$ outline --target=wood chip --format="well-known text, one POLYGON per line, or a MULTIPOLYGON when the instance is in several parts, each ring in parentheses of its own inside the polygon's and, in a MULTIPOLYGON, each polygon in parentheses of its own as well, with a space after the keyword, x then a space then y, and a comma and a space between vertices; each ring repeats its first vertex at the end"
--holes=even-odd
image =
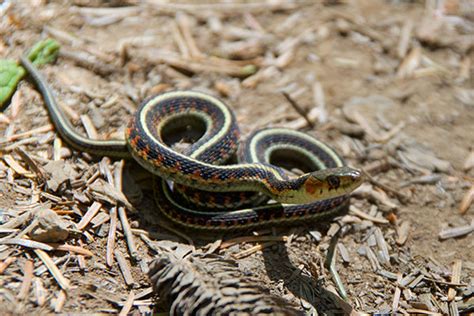
POLYGON ((465 214, 468 210, 472 204, 474 200, 474 183, 469 190, 465 194, 463 197, 463 198, 459 205, 459 210, 461 214, 465 214))
MULTIPOLYGON (((391 312, 396 314, 398 311, 400 300, 401 292, 401 288, 397 286, 395 289, 395 291, 392 304, 392 308, 391 312)), ((400 273, 398 273, 397 280, 401 280, 402 276, 402 274, 400 273)))
POLYGON ((396 243, 400 246, 404 245, 407 239, 408 239, 408 235, 410 231, 411 225, 411 221, 407 220, 405 221, 403 221, 399 226, 398 224, 396 228, 397 236, 396 243))
POLYGON ((351 261, 351 259, 348 251, 346 247, 341 243, 337 243, 337 246, 342 259, 345 263, 350 263, 351 261))
MULTIPOLYGON (((452 271, 451 282, 456 283, 460 283, 461 278, 462 260, 455 260, 453 264, 452 271)), ((455 299, 456 293, 456 289, 451 287, 450 287, 448 291, 448 295, 447 298, 449 302, 453 301, 455 299)))
POLYGON ((467 235, 474 231, 474 221, 473 219, 470 225, 469 225, 458 227, 442 230, 439 234, 439 238, 443 240, 446 239, 451 238, 455 238, 467 235))

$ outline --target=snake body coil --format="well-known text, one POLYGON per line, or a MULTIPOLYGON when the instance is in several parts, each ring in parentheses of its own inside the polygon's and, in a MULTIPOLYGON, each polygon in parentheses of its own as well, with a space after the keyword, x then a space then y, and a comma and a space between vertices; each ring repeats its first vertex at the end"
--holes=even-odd
POLYGON ((232 229, 320 218, 337 213, 347 204, 348 196, 362 181, 360 171, 347 167, 335 151, 325 144, 303 133, 285 129, 265 129, 255 132, 240 146, 239 155, 240 164, 222 165, 237 148, 239 132, 233 113, 223 102, 209 95, 193 91, 173 91, 150 98, 143 102, 129 123, 124 140, 91 140, 78 134, 60 111, 48 86, 38 71, 25 57, 22 62, 41 92, 53 122, 62 138, 75 148, 92 154, 119 157, 131 156, 142 166, 156 175, 184 186, 212 192, 259 192, 278 202, 236 211, 198 211, 179 202, 165 180, 157 181, 155 195, 159 208, 171 220, 188 227, 210 229, 232 229), (181 153, 173 150, 168 143, 178 133, 190 126, 198 131, 198 138, 188 149, 181 153), (308 173, 290 179, 283 170, 274 166, 273 161, 291 160, 308 173))

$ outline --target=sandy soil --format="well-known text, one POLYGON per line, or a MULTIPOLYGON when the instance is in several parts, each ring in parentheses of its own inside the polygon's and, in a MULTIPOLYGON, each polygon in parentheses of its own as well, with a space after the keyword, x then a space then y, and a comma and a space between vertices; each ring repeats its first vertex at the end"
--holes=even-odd
MULTIPOLYGON (((422 1, 342 1, 338 6, 326 1, 275 10, 266 9, 244 14, 231 10, 189 10, 184 16, 176 15, 176 10, 130 0, 131 11, 122 13, 87 10, 83 8, 101 6, 100 1, 49 1, 13 2, 1 19, 0 57, 14 59, 34 43, 48 34, 60 42, 62 51, 87 53, 86 62, 78 62, 78 58, 61 55, 56 63, 42 69, 61 104, 77 114, 88 114, 102 138, 120 137, 128 118, 141 100, 157 92, 173 88, 203 90, 220 96, 234 109, 244 135, 262 126, 295 126, 332 144, 352 166, 363 168, 392 159, 399 164, 373 174, 375 181, 405 196, 407 201, 377 185, 369 186, 369 190, 388 194, 382 199, 368 198, 366 193, 356 194, 352 205, 376 218, 388 218, 390 223, 382 224, 350 214, 332 223, 260 232, 290 237, 285 243, 265 244, 267 248, 237 260, 241 269, 275 294, 306 310, 317 310, 320 314, 348 313, 347 305, 337 298, 334 282, 324 264, 331 237, 327 235, 329 227, 342 227, 339 242, 348 252, 348 262, 338 254, 336 264, 347 292, 349 305, 360 312, 390 311, 398 288, 402 292, 398 310, 407 313, 415 308, 442 313, 448 313, 447 285, 430 281, 405 287, 397 286, 396 277, 417 276, 422 272, 449 283, 454 260, 462 260, 461 284, 472 286, 474 278, 474 241, 472 233, 459 238, 439 239, 439 233, 448 228, 472 225, 474 208, 471 204, 462 216, 458 209, 462 199, 473 185, 474 167, 464 167, 474 145, 473 48, 463 42, 474 27, 471 7, 449 7, 445 14, 464 22, 453 25, 454 18, 430 23, 429 36, 424 36, 425 19, 435 19, 422 1), (271 74, 251 85, 250 80, 214 71, 183 69, 162 58, 168 51, 184 57, 177 44, 176 31, 180 17, 190 25, 191 34, 203 56, 218 55, 227 60, 223 45, 235 41, 254 40, 257 52, 247 62, 271 74), (314 100, 315 83, 321 84, 328 120, 316 116, 314 129, 297 122, 302 118, 281 95, 286 90, 307 113, 317 105, 314 100), (375 268, 364 253, 364 248, 371 248, 380 262, 380 244, 374 242, 378 230, 388 246, 390 260, 375 268), (403 222, 409 222, 408 241, 396 243, 403 222), (401 34, 412 25, 407 48, 400 53, 401 34), (422 176, 434 176, 428 183, 405 183, 422 176), (349 125, 360 132, 357 136, 341 127, 349 125), (383 275, 384 271, 395 273, 395 280, 383 275), (255 35, 240 34, 234 29, 247 30, 255 35), (427 303, 426 293, 432 294, 431 305, 427 303), (216 19, 223 25, 212 30, 216 19), (319 240, 314 239, 315 231, 323 235, 319 240)), ((131 291, 141 293, 150 286, 144 267, 156 254, 136 235, 138 257, 131 261, 120 224, 116 238, 116 248, 126 257, 135 283, 127 286, 116 262, 108 268, 105 258, 109 221, 97 228, 87 227, 88 236, 67 241, 93 251, 94 257, 85 259, 84 267, 77 255, 69 254, 58 266, 73 285, 66 296, 48 272, 35 276, 29 295, 22 299, 17 298, 23 279, 25 261, 32 260, 37 268, 43 264, 31 250, 13 246, 0 249, 0 261, 17 258, 0 276, 0 304, 13 315, 28 312, 118 312, 131 291), (38 287, 44 291, 45 302, 38 302, 38 287)), ((15 152, 0 154, 0 210, 6 214, 29 202, 48 203, 54 210, 73 210, 73 214, 63 215, 77 224, 91 203, 59 204, 41 195, 35 199, 26 189, 46 190, 37 180, 10 173, 2 155, 12 154, 25 167, 25 163, 15 152)), ((167 242, 185 242, 164 226, 153 205, 152 194, 136 166, 127 160, 125 164, 129 186, 124 191, 139 213, 127 213, 132 226, 153 233, 150 238, 167 242)), ((25 80, 19 86, 20 97, 18 113, 9 108, 4 112, 12 121, 0 124, 0 137, 18 134, 50 123, 43 102, 30 83, 25 80)), ((54 131, 39 134, 36 140, 21 147, 43 164, 52 159, 54 131)), ((63 148, 61 153, 67 163, 76 164, 79 159, 96 171, 99 162, 80 153, 63 148)), ((207 249, 216 239, 229 240, 236 235, 210 236, 188 233, 198 248, 207 249)), ((215 252, 234 257, 257 243, 241 243, 215 252)), ((132 306, 132 312, 160 311, 164 308, 145 295, 143 307, 132 306)), ((70 193, 49 192, 69 201, 76 200, 70 193)), ((65 252, 51 252, 52 259, 65 257, 65 252)), ((0 212, 0 224, 12 218, 0 212)), ((73 123, 83 132, 81 120, 76 118, 73 123)), ((111 206, 105 203, 101 211, 109 214, 111 206)), ((462 303, 462 294, 458 293, 458 305, 462 303)))

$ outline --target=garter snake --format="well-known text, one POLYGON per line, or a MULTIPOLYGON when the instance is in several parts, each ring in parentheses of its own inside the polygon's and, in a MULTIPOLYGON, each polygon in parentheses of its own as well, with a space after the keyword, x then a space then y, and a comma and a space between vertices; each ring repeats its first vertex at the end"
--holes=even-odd
POLYGON ((75 149, 96 155, 105 155, 113 157, 132 157, 143 167, 164 180, 156 181, 155 197, 160 210, 171 220, 187 227, 203 229, 231 229, 318 219, 338 213, 347 205, 349 194, 362 183, 362 175, 358 170, 347 167, 341 157, 327 145, 303 133, 285 129, 264 129, 256 132, 239 147, 240 164, 222 165, 237 148, 239 133, 234 114, 221 100, 203 93, 194 91, 174 91, 161 94, 143 101, 126 128, 125 140, 92 140, 77 133, 57 105, 51 90, 35 66, 23 57, 21 62, 42 94, 51 119, 61 137, 75 149), (214 192, 258 192, 271 198, 275 203, 233 211, 199 211, 177 201, 166 180, 196 189, 214 192), (165 141, 185 126, 196 125, 201 131, 202 136, 184 152, 176 152, 165 141), (281 169, 272 165, 272 159, 286 156, 300 164, 306 164, 317 170, 294 177, 287 177, 281 169))

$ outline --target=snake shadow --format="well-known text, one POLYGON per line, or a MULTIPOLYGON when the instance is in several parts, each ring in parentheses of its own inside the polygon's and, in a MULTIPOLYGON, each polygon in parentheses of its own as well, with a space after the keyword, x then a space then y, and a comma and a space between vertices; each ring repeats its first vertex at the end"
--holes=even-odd
MULTIPOLYGON (((263 249, 264 266, 268 277, 275 285, 282 284, 291 294, 288 296, 293 296, 299 299, 302 308, 309 314, 336 315, 346 315, 350 314, 349 305, 332 292, 326 289, 327 285, 324 281, 324 277, 313 276, 318 273, 326 260, 325 256, 321 254, 315 263, 315 256, 308 253, 312 247, 305 246, 308 242, 300 243, 297 238, 303 235, 310 230, 317 230, 322 233, 327 231, 329 225, 325 224, 319 224, 306 228, 298 228, 294 233, 295 237, 291 243, 279 243, 267 248, 263 249), (296 245, 307 248, 303 254, 287 251, 296 245)), ((324 268, 328 275, 330 270, 324 268)))

